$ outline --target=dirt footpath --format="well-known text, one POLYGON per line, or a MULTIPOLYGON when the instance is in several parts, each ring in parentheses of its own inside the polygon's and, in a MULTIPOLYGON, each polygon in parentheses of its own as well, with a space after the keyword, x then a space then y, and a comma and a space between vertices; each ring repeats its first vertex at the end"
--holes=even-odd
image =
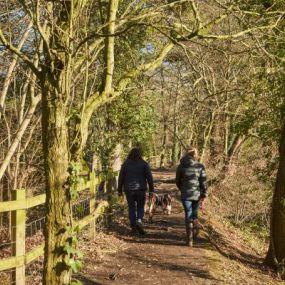
MULTIPOLYGON (((262 265, 264 256, 257 255, 248 245, 235 229, 225 228, 222 221, 215 220, 212 214, 207 214, 202 225, 205 231, 201 231, 200 237, 192 248, 185 246, 184 214, 174 182, 174 172, 154 172, 156 189, 158 193, 170 193, 173 198, 173 213, 169 216, 162 214, 162 210, 158 209, 152 224, 148 224, 146 214, 145 228, 147 232, 147 236, 131 236, 127 216, 127 210, 118 215, 108 232, 104 231, 99 232, 95 242, 90 242, 87 237, 84 246, 84 267, 77 277, 86 285, 107 285, 111 284, 118 285, 183 285, 218 284, 233 285, 285 285, 285 283, 279 279, 275 275, 262 265)), ((210 198, 205 209, 210 213, 210 198)))
MULTIPOLYGON (((138 285, 143 284, 153 285, 158 284, 170 285, 181 284, 221 284, 210 272, 210 268, 215 261, 208 256, 207 251, 212 250, 211 246, 205 238, 200 237, 192 248, 185 246, 185 235, 183 209, 179 201, 173 198, 173 213, 169 216, 162 214, 162 210, 159 208, 151 225, 145 220, 145 228, 148 233, 144 236, 130 236, 126 218, 123 223, 115 225, 112 233, 125 242, 125 248, 115 254, 110 254, 105 257, 99 266, 93 266, 93 273, 88 272, 88 276, 81 276, 81 280, 87 285, 92 284, 134 284, 138 285)), ((164 183, 162 181, 169 178, 169 173, 155 173, 156 185, 156 189, 158 193, 170 193, 175 196, 175 188, 174 184, 164 183)), ((93 261, 89 260, 89 264, 93 261)))

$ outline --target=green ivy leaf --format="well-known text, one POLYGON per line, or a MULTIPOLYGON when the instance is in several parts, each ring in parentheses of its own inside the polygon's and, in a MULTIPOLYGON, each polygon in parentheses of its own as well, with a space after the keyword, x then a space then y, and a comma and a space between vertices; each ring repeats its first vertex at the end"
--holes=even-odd
POLYGON ((69 261, 67 263, 68 267, 69 265, 70 267, 74 273, 79 273, 77 272, 81 269, 82 265, 82 262, 79 260, 69 259, 69 261))
POLYGON ((76 253, 77 258, 81 258, 80 259, 83 257, 83 253, 81 251, 77 250, 76 253))
POLYGON ((73 244, 77 244, 78 243, 78 239, 77 236, 73 235, 72 238, 72 242, 73 244))
POLYGON ((70 256, 72 253, 73 255, 75 251, 74 248, 67 244, 68 245, 64 245, 66 246, 62 249, 70 256))
POLYGON ((80 232, 80 228, 79 225, 76 225, 73 229, 73 230, 75 233, 79 233, 80 232))

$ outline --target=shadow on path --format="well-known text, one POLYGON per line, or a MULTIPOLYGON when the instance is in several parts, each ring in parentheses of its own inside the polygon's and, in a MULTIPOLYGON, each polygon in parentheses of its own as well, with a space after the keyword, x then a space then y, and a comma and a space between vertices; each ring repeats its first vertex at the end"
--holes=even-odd
POLYGON ((100 283, 96 281, 90 279, 80 274, 79 274, 75 277, 85 285, 102 285, 105 283, 100 283))

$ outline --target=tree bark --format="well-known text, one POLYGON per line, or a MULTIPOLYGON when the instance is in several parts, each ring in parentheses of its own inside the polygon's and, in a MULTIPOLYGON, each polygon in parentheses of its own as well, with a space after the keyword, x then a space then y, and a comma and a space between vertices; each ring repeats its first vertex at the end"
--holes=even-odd
POLYGON ((178 157, 178 148, 177 137, 178 131, 177 116, 176 111, 177 113, 178 105, 178 88, 179 88, 177 84, 177 88, 175 93, 173 111, 173 136, 172 147, 171 164, 174 165, 177 163, 178 157))
POLYGON ((66 107, 64 103, 59 101, 54 95, 52 86, 42 86, 43 95, 42 106, 43 114, 42 119, 43 145, 45 161, 46 181, 46 202, 47 216, 45 232, 45 256, 43 285, 61 285, 69 284, 71 280, 71 269, 66 264, 66 256, 64 251, 64 247, 69 241, 69 234, 68 227, 72 226, 72 221, 68 180, 69 154, 66 118, 66 107))
POLYGON ((276 180, 275 188, 273 196, 272 205, 271 225, 270 236, 270 244, 265 263, 271 266, 275 266, 280 265, 284 267, 282 269, 284 274, 285 248, 285 186, 285 121, 284 123, 281 138, 279 152, 280 155, 279 164, 276 180))
POLYGON ((208 144, 210 140, 214 123, 215 117, 215 113, 213 110, 210 114, 210 121, 204 132, 204 136, 203 140, 204 140, 202 149, 200 159, 200 160, 203 164, 204 161, 208 146, 208 144))
MULTIPOLYGON (((45 56, 45 64, 43 65, 40 80, 40 85, 42 93, 42 138, 45 163, 46 191, 46 208, 47 212, 45 230, 45 243, 43 285, 65 285, 70 284, 72 276, 72 271, 70 266, 68 265, 69 257, 67 253, 64 249, 65 246, 72 246, 72 237, 73 231, 72 224, 71 197, 70 192, 71 186, 71 182, 69 178, 70 157, 68 137, 68 124, 67 124, 69 112, 68 103, 71 97, 72 68, 73 60, 71 55, 72 45, 71 39, 73 35, 73 19, 76 12, 74 8, 75 2, 65 1, 61 8, 61 12, 60 17, 54 19, 57 24, 52 27, 48 27, 45 33, 49 41, 43 47, 45 56), (66 48, 63 51, 62 46, 66 48)), ((49 10, 51 12, 58 7, 49 2, 49 10)))
POLYGON ((171 158, 171 162, 172 166, 176 165, 176 164, 178 160, 178 151, 179 153, 178 147, 177 136, 178 130, 178 126, 176 122, 176 120, 175 119, 173 130, 173 136, 174 134, 172 143, 171 158))
POLYGON ((160 156, 160 168, 166 167, 165 166, 165 157, 166 149, 167 133, 167 123, 166 118, 164 118, 163 125, 163 133, 162 148, 160 156))

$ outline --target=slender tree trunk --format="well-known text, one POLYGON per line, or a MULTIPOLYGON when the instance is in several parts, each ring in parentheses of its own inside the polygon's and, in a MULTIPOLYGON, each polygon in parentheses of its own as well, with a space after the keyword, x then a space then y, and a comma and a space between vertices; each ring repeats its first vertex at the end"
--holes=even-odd
POLYGON ((269 265, 274 266, 279 265, 283 266, 283 276, 285 272, 284 264, 285 258, 285 123, 284 123, 280 145, 279 151, 280 157, 279 164, 276 181, 272 204, 271 228, 270 233, 270 244, 269 248, 265 262, 269 265))
POLYGON ((178 145, 177 140, 178 130, 177 117, 178 101, 178 90, 179 86, 177 83, 177 88, 175 93, 173 111, 173 136, 172 147, 171 164, 174 165, 175 165, 178 159, 178 145))
POLYGON ((152 147, 149 153, 150 156, 153 156, 154 159, 150 159, 151 166, 154 168, 156 168, 158 164, 158 160, 157 157, 158 155, 157 146, 154 135, 153 134, 151 139, 152 143, 152 147))
POLYGON ((176 121, 175 119, 174 127, 173 132, 174 130, 173 138, 172 151, 171 160, 171 164, 174 165, 177 163, 178 157, 178 151, 179 153, 178 147, 177 136, 178 130, 178 126, 176 122, 176 121))
POLYGON ((225 111, 224 118, 224 157, 226 158, 228 154, 229 147, 229 143, 230 127, 230 121, 228 113, 228 104, 229 106, 228 97, 229 97, 227 92, 226 92, 225 96, 225 100, 224 113, 225 111))
POLYGON ((160 157, 160 168, 165 167, 165 156, 166 148, 167 132, 167 123, 165 118, 163 126, 163 136, 162 145, 162 149, 160 157))
POLYGON ((213 110, 210 115, 210 121, 204 133, 204 140, 203 147, 201 152, 200 161, 203 162, 204 162, 205 157, 208 147, 209 142, 211 137, 213 127, 215 118, 215 114, 213 110))

